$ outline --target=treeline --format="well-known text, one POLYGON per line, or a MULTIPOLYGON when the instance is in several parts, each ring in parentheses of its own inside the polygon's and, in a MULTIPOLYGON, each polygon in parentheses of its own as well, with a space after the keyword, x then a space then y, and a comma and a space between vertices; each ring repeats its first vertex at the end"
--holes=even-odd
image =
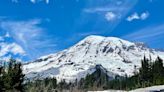
POLYGON ((105 90, 109 89, 124 90, 129 90, 138 88, 151 86, 156 85, 164 85, 164 73, 163 60, 159 57, 154 61, 152 62, 151 58, 149 59, 145 57, 144 58, 141 62, 141 67, 138 72, 136 71, 135 71, 133 76, 130 77, 126 76, 125 77, 117 76, 114 79, 109 77, 106 72, 106 71, 103 70, 100 65, 97 65, 96 67, 96 71, 93 73, 89 75, 89 74, 85 77, 87 78, 83 78, 80 80, 75 80, 75 82, 73 83, 68 83, 64 80, 58 83, 57 84, 57 80, 54 78, 48 78, 40 80, 39 79, 34 81, 24 81, 24 76, 22 72, 21 65, 22 67, 21 63, 17 62, 16 61, 16 60, 11 59, 8 63, 8 64, 0 68, 0 92, 68 92, 86 92, 89 90, 93 90, 91 91, 98 90, 105 90))
POLYGON ((79 85, 78 89, 79 89, 87 91, 90 90, 100 90, 107 89, 108 82, 114 78, 110 78, 107 74, 106 71, 104 71, 101 67, 101 65, 96 65, 96 71, 90 75, 89 74, 85 77, 87 78, 82 78, 79 82, 80 87, 79 85))
POLYGON ((154 63, 151 59, 152 58, 148 59, 145 57, 144 58, 141 62, 141 69, 140 67, 139 72, 134 74, 134 76, 121 78, 116 78, 115 80, 109 81, 107 85, 109 86, 106 88, 113 89, 129 90, 133 89, 146 87, 150 86, 159 85, 163 85, 164 83, 164 73, 163 60, 159 57, 158 56, 154 63))
POLYGON ((56 87, 57 89, 57 80, 54 78, 47 78, 43 80, 36 80, 31 82, 27 82, 24 86, 25 89, 23 90, 26 92, 57 92, 56 87))
POLYGON ((149 59, 145 57, 144 58, 141 62, 141 67, 138 72, 135 71, 133 76, 129 77, 125 76, 126 77, 117 76, 113 79, 108 76, 100 67, 99 65, 96 66, 96 70, 95 72, 91 74, 86 76, 86 78, 82 78, 81 80, 77 80, 73 83, 68 83, 64 81, 64 80, 58 83, 57 83, 56 79, 53 79, 47 78, 43 80, 37 80, 33 82, 28 82, 25 87, 27 92, 67 92, 65 91, 74 92, 86 92, 89 90, 93 90, 91 91, 98 90, 105 90, 109 89, 124 90, 130 90, 138 88, 151 86, 156 85, 163 85, 164 83, 164 73, 163 60, 159 57, 154 61, 152 62, 151 58, 149 59))
POLYGON ((0 66, 0 92, 23 92, 24 90, 24 84, 23 86, 24 78, 24 74, 22 72, 22 68, 21 70, 22 66, 21 63, 16 61, 17 60, 11 59, 7 62, 5 62, 3 66, 0 66))
MULTIPOLYGON (((78 86, 75 86, 75 83, 69 83, 65 82, 65 80, 62 81, 58 83, 57 84, 57 80, 54 78, 44 78, 46 79, 41 79, 43 80, 39 79, 31 82, 26 82, 25 87, 25 92, 80 92, 78 88, 75 88, 78 86)), ((83 92, 85 91, 80 91, 83 92)))
POLYGON ((25 86, 25 88, 26 92, 87 92, 89 90, 100 90, 107 85, 108 79, 109 78, 107 74, 103 72, 99 66, 99 65, 96 66, 96 70, 93 74, 89 75, 89 74, 85 77, 87 78, 82 78, 82 79, 78 81, 79 80, 75 80, 75 82, 73 83, 68 83, 64 80, 63 80, 60 82, 58 84, 55 78, 47 78, 43 80, 36 80, 32 82, 27 82, 25 86))
POLYGON ((140 67, 139 72, 134 72, 134 75, 130 77, 125 76, 125 77, 116 76, 114 80, 110 80, 110 79, 106 77, 105 78, 106 74, 103 74, 99 69, 94 73, 90 75, 89 75, 83 80, 82 78, 83 84, 85 86, 81 86, 82 88, 80 89, 93 90, 98 90, 96 89, 103 90, 108 89, 125 90, 129 90, 133 89, 146 87, 156 85, 164 85, 164 73, 163 60, 159 57, 154 61, 156 62, 152 62, 151 58, 149 59, 145 57, 144 58, 141 62, 141 69, 140 67), (97 77, 98 76, 100 77, 97 77))

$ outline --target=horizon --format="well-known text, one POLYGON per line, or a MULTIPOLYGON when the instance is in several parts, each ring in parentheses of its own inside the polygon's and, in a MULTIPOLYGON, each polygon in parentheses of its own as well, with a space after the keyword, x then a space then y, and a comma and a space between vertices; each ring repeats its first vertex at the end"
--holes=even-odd
POLYGON ((25 61, 29 61, 34 60, 42 56, 61 51, 68 48, 86 37, 90 35, 95 35, 109 37, 115 37, 130 41, 131 42, 143 42, 151 48, 158 49, 164 49, 164 22, 164 17, 163 7, 164 1, 160 0, 143 0, 145 1, 137 0, 130 1, 128 0, 71 0, 67 1, 63 0, 4 0, 0 2, 0 57, 5 59, 11 57, 17 58, 25 61))

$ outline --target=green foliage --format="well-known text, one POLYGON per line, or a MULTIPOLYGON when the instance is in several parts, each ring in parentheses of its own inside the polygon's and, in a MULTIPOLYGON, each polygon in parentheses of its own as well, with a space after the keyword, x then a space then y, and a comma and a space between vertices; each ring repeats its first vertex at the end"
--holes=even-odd
POLYGON ((33 82, 27 82, 25 86, 25 90, 28 92, 53 92, 55 91, 60 92, 64 92, 69 90, 69 92, 86 92, 88 90, 98 90, 97 88, 101 89, 106 88, 107 82, 108 82, 108 78, 107 74, 102 71, 99 66, 96 66, 96 70, 93 74, 89 75, 87 75, 85 79, 83 78, 79 81, 77 80, 73 83, 69 83, 65 82, 65 80, 60 81, 62 82, 57 83, 55 78, 48 78, 41 80, 36 80, 33 82))
POLYGON ((0 92, 3 92, 4 91, 3 87, 4 89, 4 82, 2 76, 4 69, 3 67, 0 67, 0 92))
POLYGON ((10 60, 7 65, 6 65, 2 67, 1 66, 0 73, 0 83, 1 81, 0 85, 1 89, 0 87, 1 92, 12 92, 10 91, 19 92, 23 92, 23 88, 24 74, 22 72, 21 66, 22 67, 21 63, 20 63, 13 59, 10 59, 10 60))
POLYGON ((153 74, 152 72, 153 79, 152 82, 154 83, 152 84, 156 84, 159 85, 164 83, 164 73, 163 60, 159 57, 158 56, 156 60, 153 64, 152 66, 152 70, 153 74))
POLYGON ((106 70, 101 67, 101 65, 97 65, 96 68, 95 72, 89 75, 89 74, 85 77, 87 78, 82 78, 81 80, 77 80, 73 83, 68 83, 64 80, 60 81, 62 82, 57 83, 57 80, 54 78, 48 78, 44 79, 36 80, 32 82, 25 81, 26 84, 23 85, 24 79, 24 75, 22 74, 21 63, 16 62, 15 60, 11 59, 9 63, 2 67, 0 67, 0 92, 24 92, 22 91, 29 92, 63 92, 67 91, 74 92, 85 92, 89 90, 101 90, 108 89, 127 90, 135 89, 137 88, 151 86, 156 85, 160 85, 164 84, 164 73, 163 60, 159 57, 158 56, 154 63, 153 61, 152 63, 151 59, 147 59, 145 56, 144 58, 141 62, 141 67, 139 70, 139 72, 134 71, 134 76, 129 77, 127 76, 124 77, 116 76, 115 79, 111 80, 107 74, 106 70))
POLYGON ((146 87, 156 85, 163 85, 164 83, 164 73, 163 60, 161 58, 157 57, 157 59, 152 63, 150 58, 150 60, 145 57, 144 58, 141 63, 141 68, 139 69, 139 73, 136 73, 134 76, 130 77, 121 78, 113 80, 108 82, 108 88, 111 89, 127 90, 129 90, 142 87, 146 87))
POLYGON ((98 90, 110 89, 123 90, 129 90, 138 88, 143 87, 151 86, 156 85, 163 85, 164 83, 164 73, 163 60, 161 58, 157 57, 157 59, 152 63, 150 58, 150 60, 145 57, 144 58, 141 62, 141 68, 140 68, 138 73, 136 72, 134 72, 134 75, 130 77, 125 76, 125 77, 116 76, 114 80, 109 81, 108 78, 108 76, 102 72, 100 68, 97 68, 95 72, 93 74, 89 75, 84 79, 83 78, 80 82, 80 85, 83 85, 79 87, 82 89, 93 90, 95 90, 96 87, 98 90))
POLYGON ((150 80, 150 79, 152 76, 150 74, 151 68, 149 60, 145 57, 143 58, 145 59, 141 60, 140 76, 140 81, 144 81, 143 82, 150 80))
POLYGON ((83 89, 84 91, 84 89, 89 90, 96 90, 101 89, 99 90, 104 89, 108 86, 106 86, 108 81, 109 81, 109 78, 107 74, 102 70, 100 65, 97 65, 96 67, 96 71, 90 75, 87 75, 85 79, 81 79, 80 81, 80 85, 79 89, 83 89))
POLYGON ((25 85, 25 91, 28 92, 55 92, 55 91, 57 87, 57 80, 54 78, 47 78, 43 80, 36 80, 33 82, 27 82, 25 85))

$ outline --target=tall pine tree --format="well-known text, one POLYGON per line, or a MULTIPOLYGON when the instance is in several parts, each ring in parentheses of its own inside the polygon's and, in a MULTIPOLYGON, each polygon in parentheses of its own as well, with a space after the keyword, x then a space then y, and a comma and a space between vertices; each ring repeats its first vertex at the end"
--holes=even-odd
POLYGON ((164 72, 163 61, 160 57, 157 57, 156 61, 154 62, 152 66, 153 78, 153 82, 156 84, 160 84, 164 83, 164 78, 163 80, 164 76, 164 72))
POLYGON ((4 70, 2 66, 0 68, 0 92, 3 92, 4 91, 3 87, 4 89, 4 84, 2 76, 3 76, 3 72, 4 70))
POLYGON ((10 59, 10 60, 7 65, 6 65, 4 70, 5 70, 2 74, 1 76, 2 78, 3 85, 0 85, 1 86, 3 86, 2 90, 3 89, 6 91, 10 91, 14 92, 12 91, 16 92, 14 91, 19 92, 23 92, 23 86, 24 74, 22 72, 22 67, 21 63, 20 63, 13 59, 10 59))
POLYGON ((149 61, 144 55, 144 59, 141 61, 142 65, 141 63, 140 73, 140 77, 142 81, 147 81, 148 80, 150 68, 149 67, 149 61))

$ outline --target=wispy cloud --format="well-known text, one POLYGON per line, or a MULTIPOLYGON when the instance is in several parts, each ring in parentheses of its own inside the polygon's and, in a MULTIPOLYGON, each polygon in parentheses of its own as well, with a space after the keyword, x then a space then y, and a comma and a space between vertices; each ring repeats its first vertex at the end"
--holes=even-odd
POLYGON ((135 13, 133 14, 127 18, 127 21, 132 21, 136 19, 140 19, 140 15, 139 17, 138 13, 135 13))
POLYGON ((147 19, 149 16, 149 12, 145 12, 141 14, 140 18, 143 20, 147 19))
POLYGON ((43 30, 35 25, 38 25, 40 22, 40 20, 32 20, 28 21, 2 21, 0 27, 1 25, 1 28, 5 30, 14 36, 15 38, 20 40, 23 44, 27 45, 28 40, 27 42, 27 40, 35 37, 39 35, 38 34, 43 30))
POLYGON ((18 0, 10 0, 14 3, 18 3, 18 0))
POLYGON ((109 21, 113 21, 120 18, 121 17, 113 12, 108 12, 105 14, 105 18, 109 21))
MULTIPOLYGON (((95 18, 97 18, 95 23, 95 27, 96 27, 101 24, 106 23, 108 24, 108 26, 102 29, 104 30, 103 33, 106 32, 107 34, 113 31, 116 26, 125 18, 129 11, 133 8, 136 3, 137 5, 138 0, 131 0, 133 1, 127 0, 105 0, 107 1, 101 0, 103 1, 97 0, 90 0, 90 2, 88 1, 89 2, 83 10, 83 14, 86 21, 86 16, 87 17, 91 15, 92 16, 98 15, 96 16, 99 16, 95 18)), ((85 24, 87 22, 85 21, 84 21, 85 24)), ((82 24, 81 22, 80 24, 82 24)))
POLYGON ((117 12, 116 13, 114 12, 107 12, 105 15, 106 20, 110 22, 122 21, 121 20, 121 19, 123 15, 121 13, 117 12))
POLYGON ((159 38, 163 38, 164 40, 163 34, 164 36, 164 24, 159 24, 161 25, 150 26, 139 30, 134 32, 134 33, 129 34, 125 36, 122 37, 128 39, 130 40, 139 41, 145 41, 149 42, 158 41, 157 39, 159 38))
POLYGON ((44 55, 43 49, 47 50, 46 54, 47 53, 49 52, 48 49, 56 46, 55 41, 53 41, 50 39, 50 35, 46 35, 46 29, 43 28, 38 25, 40 25, 42 21, 38 19, 33 19, 35 20, 21 21, 3 21, 0 23, 0 27, 4 30, 8 32, 13 39, 23 47, 29 56, 31 58, 35 58, 41 55, 44 55))
POLYGON ((4 39, 1 35, 0 37, 0 41, 4 41, 4 39))
MULTIPOLYGON (((5 40, 5 38, 9 38, 10 36, 8 32, 4 35, 0 35, 0 42, 6 41, 5 40)), ((0 30, 0 32, 1 32, 1 31, 0 30)))
POLYGON ((48 4, 49 2, 49 0, 29 0, 33 3, 35 3, 43 1, 48 4))
POLYGON ((10 37, 9 32, 7 32, 4 37, 7 38, 9 38, 10 37))
POLYGON ((24 56, 25 54, 25 52, 21 46, 15 43, 11 43, 1 42, 0 45, 0 58, 2 59, 6 58, 4 59, 11 57, 12 53, 13 55, 17 55, 24 56))
MULTIPOLYGON (((46 2, 44 3, 49 4, 49 0, 29 0, 30 2, 36 4, 34 3, 42 2, 46 2)), ((21 1, 22 0, 10 0, 14 3, 17 3, 21 1)))
POLYGON ((24 55, 25 53, 25 51, 21 48, 22 47, 15 43, 0 43, 1 48, 0 53, 0 57, 5 55, 9 53, 9 52, 15 54, 15 55, 18 54, 24 55))
POLYGON ((95 13, 102 12, 115 11, 119 11, 126 10, 128 8, 126 7, 119 7, 111 6, 113 7, 109 6, 104 6, 106 7, 101 7, 89 8, 85 8, 83 11, 87 13, 95 13))
POLYGON ((133 6, 137 1, 137 0, 130 1, 128 0, 105 0, 107 1, 101 0, 103 1, 99 0, 92 0, 94 1, 90 0, 89 4, 88 2, 88 7, 84 9, 84 12, 89 13, 95 13, 102 12, 106 12, 113 11, 111 12, 116 11, 114 12, 118 11, 117 12, 125 11, 133 6), (94 7, 93 3, 96 4, 94 7), (91 6, 93 7, 90 7, 91 6))
POLYGON ((135 12, 136 13, 131 14, 133 15, 128 16, 126 20, 130 22, 134 20, 144 20, 148 18, 149 16, 149 12, 143 12, 140 16, 139 14, 135 12))

